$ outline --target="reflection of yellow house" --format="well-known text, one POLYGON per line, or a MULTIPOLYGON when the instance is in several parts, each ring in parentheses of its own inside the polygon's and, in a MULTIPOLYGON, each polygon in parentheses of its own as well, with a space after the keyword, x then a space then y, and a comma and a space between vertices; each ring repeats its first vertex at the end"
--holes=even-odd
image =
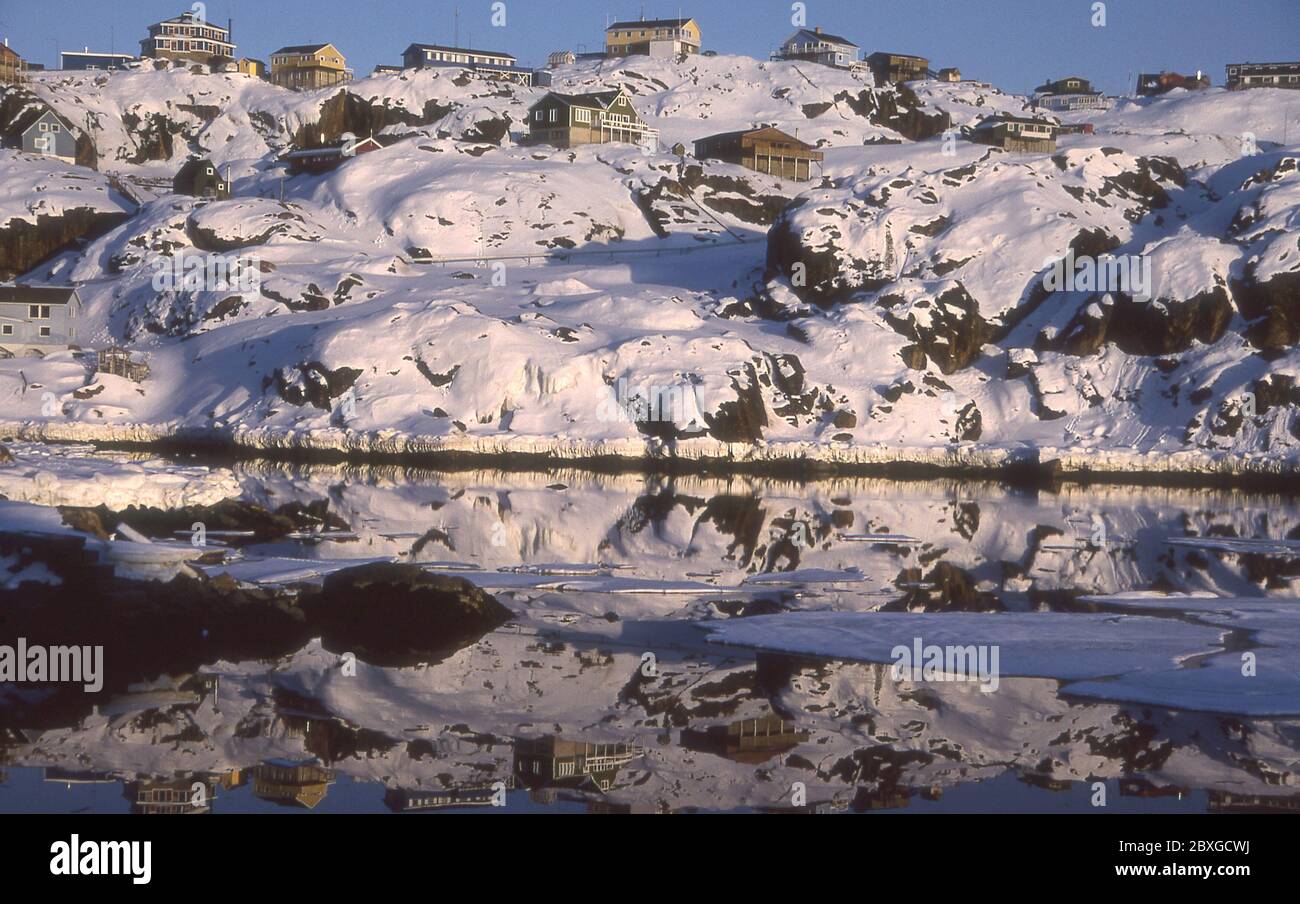
POLYGON ((211 779, 201 779, 195 776, 167 779, 141 779, 126 786, 125 795, 132 804, 132 812, 139 814, 206 814, 211 812, 211 805, 215 797, 216 785, 211 779))
POLYGON ((310 809, 314 808, 326 797, 328 786, 335 780, 332 771, 315 765, 278 762, 268 762, 255 767, 253 779, 253 793, 257 797, 287 806, 300 806, 310 809))
POLYGON ((654 57, 666 57, 684 54, 699 54, 701 45, 701 34, 699 26, 693 18, 680 18, 615 22, 606 29, 605 52, 608 57, 618 57, 632 55, 648 55, 654 57))
POLYGON ((347 69, 344 56, 333 44, 324 44, 285 46, 274 52, 271 57, 271 80, 274 84, 293 90, 311 90, 333 86, 351 80, 352 72, 347 69))

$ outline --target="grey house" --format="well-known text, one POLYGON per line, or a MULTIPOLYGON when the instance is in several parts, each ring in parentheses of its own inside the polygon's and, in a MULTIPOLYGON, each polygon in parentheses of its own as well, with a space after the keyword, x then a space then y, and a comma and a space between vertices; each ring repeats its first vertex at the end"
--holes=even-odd
POLYGON ((22 132, 22 147, 25 152, 55 157, 67 163, 76 164, 76 139, 68 123, 51 110, 46 110, 22 132))
POLYGON ((75 344, 77 337, 77 322, 83 313, 83 304, 75 288, 16 285, 0 285, 0 357, 27 355, 39 355, 75 344))

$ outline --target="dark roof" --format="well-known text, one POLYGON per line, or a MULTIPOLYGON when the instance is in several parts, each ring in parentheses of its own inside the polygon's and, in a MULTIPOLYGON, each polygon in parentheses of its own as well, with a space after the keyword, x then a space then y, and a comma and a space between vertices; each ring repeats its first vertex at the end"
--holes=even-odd
POLYGON ((818 40, 824 40, 829 42, 858 47, 855 43, 844 37, 822 31, 818 32, 813 29, 801 28, 791 39, 787 39, 787 42, 804 34, 818 40))
MULTIPOLYGON (((310 148, 293 151, 285 155, 283 159, 324 158, 342 156, 344 145, 341 141, 333 144, 315 148, 310 148)), ((371 143, 378 149, 383 146, 372 136, 362 139, 358 139, 354 145, 354 149, 371 143)))
POLYGON ((26 111, 17 119, 11 128, 12 133, 23 134, 48 114, 53 116, 64 128, 70 134, 75 135, 75 130, 71 123, 52 108, 45 106, 26 111))
POLYGON ((1000 113, 987 116, 977 122, 974 128, 978 129, 995 127, 1000 124, 1008 122, 1015 122, 1044 125, 1059 127, 1059 123, 1052 119, 1040 117, 1026 117, 1005 113, 1000 113))
POLYGON ((708 141, 742 139, 747 136, 767 132, 773 132, 796 144, 813 151, 816 147, 774 126, 763 126, 754 128, 714 134, 695 140, 697 144, 708 141))
POLYGON ((74 288, 46 286, 11 285, 0 285, 0 303, 38 304, 66 304, 75 299, 80 300, 74 288))
POLYGON ((409 45, 404 54, 414 48, 425 50, 436 50, 440 51, 503 57, 516 59, 515 55, 503 52, 432 44, 416 43, 409 45))
POLYGON ((220 179, 219 171, 210 159, 193 157, 185 162, 174 177, 174 181, 192 179, 197 173, 197 171, 206 167, 212 167, 220 179))
POLYGON ((1080 76, 1073 75, 1058 79, 1050 80, 1035 88, 1035 93, 1087 93, 1100 94, 1100 91, 1094 91, 1084 92, 1076 90, 1068 90, 1063 87, 1065 82, 1072 81, 1079 81, 1091 89, 1092 86, 1090 80, 1080 76))
POLYGON ((898 57, 902 58, 928 61, 928 58, 920 55, 892 52, 876 51, 869 55, 868 60, 876 58, 898 57))
POLYGON ((557 92, 550 92, 540 100, 539 104, 548 99, 554 98, 566 106, 605 110, 622 93, 621 89, 581 94, 564 94, 557 92))
POLYGON ((302 45, 292 45, 283 47, 277 50, 273 51, 273 55, 284 54, 313 54, 327 46, 331 46, 332 42, 322 42, 302 45))
POLYGON ((606 31, 621 28, 639 27, 644 28, 657 28, 666 27, 679 28, 693 20, 689 18, 665 19, 639 20, 620 21, 607 26, 606 31))

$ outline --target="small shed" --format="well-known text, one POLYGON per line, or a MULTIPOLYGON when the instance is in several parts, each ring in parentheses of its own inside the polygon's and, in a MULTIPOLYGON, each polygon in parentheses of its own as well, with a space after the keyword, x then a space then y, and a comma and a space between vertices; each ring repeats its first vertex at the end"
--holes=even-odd
POLYGON ((197 197, 224 200, 230 197, 229 181, 223 178, 218 168, 208 158, 191 158, 179 170, 173 180, 173 193, 197 197))
POLYGON ((97 355, 97 372, 111 374, 125 378, 137 383, 143 382, 150 375, 150 369, 147 363, 134 361, 130 352, 116 345, 98 350, 97 355))

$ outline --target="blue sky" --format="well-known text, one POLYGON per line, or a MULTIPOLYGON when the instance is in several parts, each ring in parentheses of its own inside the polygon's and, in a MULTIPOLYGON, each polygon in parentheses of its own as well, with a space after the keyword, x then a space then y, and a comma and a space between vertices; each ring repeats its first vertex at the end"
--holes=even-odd
MULTIPOLYGON (((1226 62, 1300 59, 1300 0, 1107 0, 1105 27, 1092 27, 1092 0, 806 0, 808 23, 851 38, 868 52, 878 49, 924 54, 937 66, 959 66, 966 76, 992 82, 1007 91, 1026 92, 1049 76, 1085 75, 1110 94, 1126 91, 1136 71, 1204 69, 1221 85, 1226 62)), ((514 53, 525 64, 541 65, 549 51, 581 45, 597 50, 607 18, 694 15, 701 24, 706 49, 763 57, 791 31, 791 3, 784 0, 646 0, 506 0, 506 27, 491 26, 491 0, 207 0, 207 16, 220 24, 233 17, 238 54, 264 58, 281 45, 332 40, 361 75, 378 63, 400 64, 400 51, 412 41, 450 43, 456 34, 457 8, 461 44, 514 53)), ((0 0, 0 35, 27 58, 53 65, 57 50, 97 49, 136 52, 147 25, 190 8, 187 0, 0 0)))

